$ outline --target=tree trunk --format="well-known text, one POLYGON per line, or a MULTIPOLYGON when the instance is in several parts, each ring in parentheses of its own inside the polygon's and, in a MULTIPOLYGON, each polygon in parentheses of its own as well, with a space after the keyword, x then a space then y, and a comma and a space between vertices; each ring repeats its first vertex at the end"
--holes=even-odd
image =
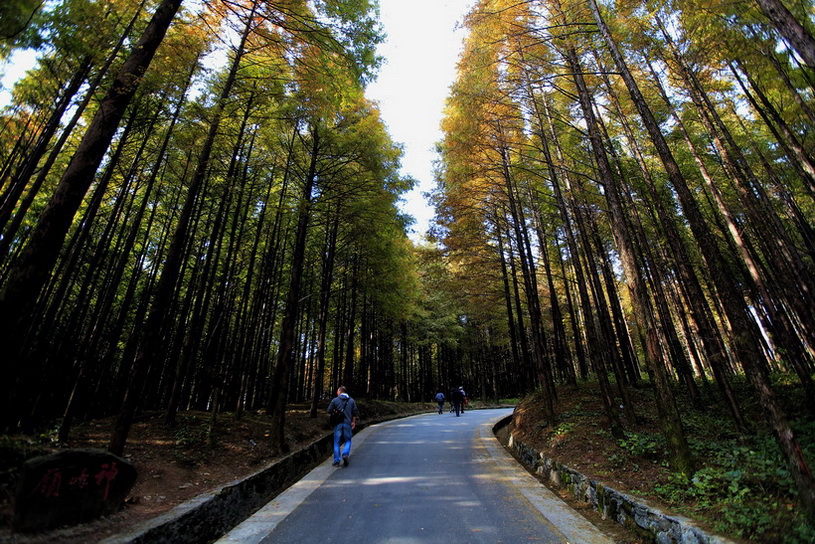
POLYGON ((604 21, 594 0, 589 0, 590 7, 606 44, 612 54, 619 73, 622 77, 681 202, 694 234, 702 249, 717 286, 724 288, 721 297, 725 310, 733 328, 740 359, 759 396, 760 402, 776 434, 776 438, 786 457, 793 478, 797 485, 801 502, 810 519, 815 511, 815 481, 795 436, 774 396, 767 376, 761 364, 755 360, 751 349, 748 345, 751 327, 747 325, 748 316, 738 302, 743 299, 732 285, 732 279, 723 268, 721 258, 710 234, 654 117, 629 71, 604 21))
POLYGON ((625 215, 611 167, 603 145, 603 140, 594 113, 590 95, 576 53, 570 47, 567 51, 567 60, 572 70, 584 119, 587 125, 592 148, 609 207, 613 234, 618 248, 632 298, 636 320, 645 338, 646 362, 652 379, 661 425, 670 449, 670 464, 675 471, 688 475, 694 473, 694 464, 666 373, 653 312, 625 221, 625 215))
POLYGON ((318 319, 318 324, 316 358, 316 366, 310 415, 311 419, 317 417, 318 403, 323 393, 323 387, 325 367, 326 339, 334 269, 334 258, 336 249, 340 218, 337 212, 328 229, 327 238, 325 245, 320 293, 320 305, 318 319))
POLYGON ((518 335, 514 315, 507 268, 507 259, 504 249, 503 236, 500 225, 500 218, 495 213, 495 221, 496 237, 498 244, 498 250, 502 276, 504 298, 506 306, 512 357, 513 363, 516 368, 520 368, 521 362, 518 346, 518 335))
POLYGON ((232 63, 219 98, 196 164, 183 207, 167 252, 167 257, 155 290, 152 306, 146 322, 141 332, 139 343, 139 350, 133 363, 129 382, 124 398, 121 412, 111 438, 109 449, 113 454, 121 454, 134 417, 139 405, 139 392, 149 366, 157 361, 166 332, 165 327, 165 320, 183 265, 183 254, 189 240, 193 218, 193 212, 204 189, 205 180, 210 169, 210 160, 216 136, 237 75, 242 58, 246 52, 245 45, 253 26, 253 15, 256 4, 253 4, 232 63))
POLYGON ((281 328, 281 334, 276 362, 270 384, 268 408, 274 427, 271 437, 271 448, 281 452, 287 450, 284 435, 285 409, 288 392, 289 374, 294 362, 295 324, 299 312, 300 292, 305 260, 306 243, 312 202, 312 193, 317 179, 317 166, 320 147, 319 126, 311 126, 312 142, 309 167, 304 182, 302 196, 298 205, 298 218, 290 270, 290 279, 281 328))
POLYGON ((783 4, 780 0, 756 0, 761 10, 770 20, 783 38, 787 40, 790 44, 801 57, 806 65, 815 71, 815 39, 808 31, 783 4))
MULTIPOLYGON (((60 124, 61 119, 85 80, 90 69, 91 58, 86 57, 82 62, 57 101, 54 110, 38 138, 33 150, 26 157, 16 173, 11 177, 9 189, 3 194, 2 202, 0 202, 0 233, 4 230, 20 197, 23 193, 60 124)), ((8 238, 13 237, 16 232, 4 233, 0 255, 0 263, 10 244, 8 238)), ((28 193, 36 193, 37 187, 32 187, 28 193)), ((18 215, 24 215, 25 209, 21 214, 18 211, 18 215)))
MULTIPOLYGON (((139 85, 139 80, 151 63, 152 59, 180 5, 182 0, 163 0, 106 94, 59 183, 54 195, 46 207, 25 248, 13 265, 0 297, 0 342, 14 360, 18 354, 20 347, 18 343, 39 294, 54 266, 74 215, 79 208, 125 112, 139 85)), ((3 398, 8 398, 7 389, 15 384, 14 368, 19 365, 7 363, 1 379, 3 398)))

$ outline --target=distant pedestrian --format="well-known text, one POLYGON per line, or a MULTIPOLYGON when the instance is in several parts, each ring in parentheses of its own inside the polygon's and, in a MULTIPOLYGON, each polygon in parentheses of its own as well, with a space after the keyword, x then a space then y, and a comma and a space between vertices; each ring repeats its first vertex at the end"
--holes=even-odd
POLYGON ((462 386, 452 392, 451 397, 451 401, 454 407, 457 418, 462 411, 465 394, 462 386))
POLYGON ((445 396, 442 392, 438 392, 435 397, 435 400, 438 404, 438 413, 441 414, 443 413, 443 409, 445 401, 445 396))
POLYGON ((340 422, 334 425, 334 455, 333 466, 339 466, 342 461, 343 466, 348 466, 351 447, 353 429, 355 429, 358 417, 358 408, 354 400, 347 393, 346 386, 340 386, 337 391, 337 396, 330 402, 327 411, 330 416, 336 409, 343 414, 340 422))

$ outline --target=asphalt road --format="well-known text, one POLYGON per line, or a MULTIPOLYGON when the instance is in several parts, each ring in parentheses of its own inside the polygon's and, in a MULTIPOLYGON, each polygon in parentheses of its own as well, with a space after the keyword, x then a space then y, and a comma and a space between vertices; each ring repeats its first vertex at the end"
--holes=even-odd
POLYGON ((609 539, 532 477, 505 451, 492 434, 492 425, 512 410, 471 410, 459 417, 449 413, 421 415, 369 427, 354 437, 349 467, 333 468, 329 459, 219 541, 220 544, 392 543, 405 544, 439 542, 472 543, 611 543, 609 539))

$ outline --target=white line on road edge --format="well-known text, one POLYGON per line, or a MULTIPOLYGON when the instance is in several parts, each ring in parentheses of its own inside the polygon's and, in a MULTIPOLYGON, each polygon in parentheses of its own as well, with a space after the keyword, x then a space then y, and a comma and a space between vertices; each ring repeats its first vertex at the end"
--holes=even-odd
POLYGON ((570 544, 615 544, 613 541, 530 474, 526 470, 516 459, 511 456, 499 442, 491 430, 497 421, 480 425, 479 432, 480 445, 486 449, 497 465, 499 470, 503 472, 508 482, 512 484, 566 539, 570 544))
MULTIPOLYGON (((559 498, 524 469, 505 449, 493 434, 492 429, 499 419, 480 425, 476 435, 478 446, 482 447, 506 478, 553 526, 571 544, 615 544, 608 537, 559 498)), ((333 460, 333 454, 329 458, 220 539, 214 544, 258 544, 274 530, 276 526, 313 493, 337 469, 330 464, 333 460)), ((367 427, 354 436, 354 448, 360 447, 375 429, 391 424, 400 423, 404 419, 398 419, 367 427)))
MULTIPOLYGON (((333 458, 333 453, 329 458, 297 482, 276 497, 216 542, 216 544, 258 544, 264 538, 297 507, 304 501, 332 474, 338 469, 332 466, 333 458)), ((394 420, 367 427, 353 437, 353 448, 359 447, 376 428, 400 420, 394 420)))

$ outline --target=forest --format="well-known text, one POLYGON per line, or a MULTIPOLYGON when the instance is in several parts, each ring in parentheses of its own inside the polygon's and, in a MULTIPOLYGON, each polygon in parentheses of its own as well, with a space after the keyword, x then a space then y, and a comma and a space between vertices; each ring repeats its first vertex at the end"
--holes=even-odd
POLYGON ((399 172, 402 151, 364 91, 381 65, 375 47, 384 39, 376 0, 13 0, 0 7, 0 58, 35 49, 38 65, 13 85, 0 117, 0 426, 5 433, 52 430, 65 441, 78 421, 116 417, 107 449, 121 455, 135 417, 146 411, 161 411, 171 426, 180 411, 262 412, 273 422, 275 447, 285 451, 284 423, 287 405, 310 402, 312 414, 340 383, 362 398, 427 402, 437 390, 464 383, 472 396, 494 400, 538 394, 547 426, 558 425, 558 387, 596 382, 603 426, 618 440, 634 420, 632 392, 650 387, 671 470, 690 478, 698 467, 686 435, 686 398, 694 410, 705 410, 703 390, 715 390, 727 424, 743 437, 761 428, 772 434, 804 518, 815 520, 811 441, 801 445, 799 423, 815 413, 815 9, 812 2, 689 0, 477 0, 463 23, 468 33, 445 110, 432 200, 437 220, 420 244, 407 237, 411 219, 399 211, 398 201, 416 182, 399 172), (746 382, 759 408, 758 422, 751 420, 733 386, 746 382), (778 397, 778 385, 792 383, 804 399, 792 412, 778 397))

